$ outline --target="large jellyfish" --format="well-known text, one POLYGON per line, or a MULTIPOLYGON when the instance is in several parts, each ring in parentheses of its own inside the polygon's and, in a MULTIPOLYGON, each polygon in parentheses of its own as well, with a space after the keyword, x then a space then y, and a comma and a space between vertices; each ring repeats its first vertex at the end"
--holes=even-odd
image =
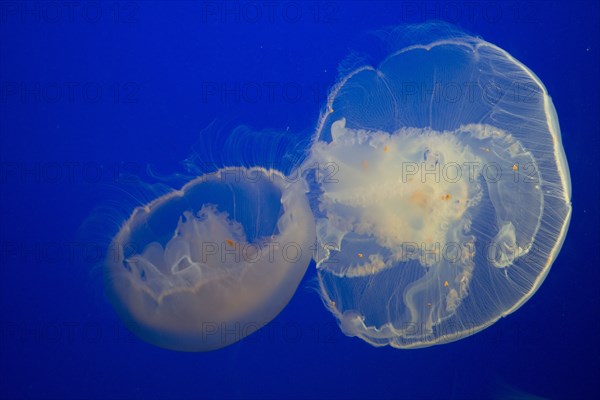
POLYGON ((377 66, 361 66, 352 70, 332 89, 305 168, 313 168, 315 199, 312 206, 316 221, 318 249, 316 257, 320 289, 324 301, 346 335, 359 337, 375 346, 389 345, 399 348, 417 348, 454 341, 480 331, 519 308, 542 284, 564 241, 571 213, 569 172, 562 146, 557 114, 544 85, 532 71, 501 48, 443 25, 431 24, 391 31, 387 39, 393 49, 377 66))
POLYGON ((194 179, 183 187, 136 209, 113 240, 108 261, 108 285, 115 307, 130 329, 142 338, 158 346, 181 351, 205 351, 221 348, 239 340, 271 321, 285 306, 293 295, 311 260, 315 234, 314 220, 305 194, 307 190, 306 182, 300 179, 291 180, 275 170, 236 167, 223 169, 194 179))

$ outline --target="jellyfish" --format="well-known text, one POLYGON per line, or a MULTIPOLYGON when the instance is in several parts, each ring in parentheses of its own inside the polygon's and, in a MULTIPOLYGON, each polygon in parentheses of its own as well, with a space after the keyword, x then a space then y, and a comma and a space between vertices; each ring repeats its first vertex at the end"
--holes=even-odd
POLYGON ((541 286, 564 241, 571 214, 571 194, 569 170, 564 153, 556 111, 544 85, 532 71, 501 48, 444 24, 429 24, 390 30, 384 41, 390 50, 377 65, 357 65, 344 74, 332 90, 318 124, 305 167, 311 170, 312 211, 316 220, 318 285, 323 301, 347 336, 358 337, 375 346, 390 345, 397 348, 417 348, 457 341, 484 329, 521 307, 541 286))
POLYGON ((274 318, 286 305, 296 290, 312 258, 311 247, 315 240, 314 220, 306 197, 307 185, 302 179, 289 179, 277 170, 258 167, 229 167, 194 178, 179 190, 174 190, 134 210, 112 241, 107 263, 107 286, 114 306, 125 323, 136 335, 157 346, 180 351, 208 351, 228 346, 259 329, 274 318))

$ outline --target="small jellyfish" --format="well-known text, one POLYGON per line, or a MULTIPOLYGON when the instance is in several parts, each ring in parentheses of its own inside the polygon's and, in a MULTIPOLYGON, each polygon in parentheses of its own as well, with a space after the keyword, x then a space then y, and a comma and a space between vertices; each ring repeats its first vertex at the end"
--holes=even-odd
POLYGON ((376 66, 359 66, 346 74, 332 90, 320 120, 306 166, 316 166, 311 189, 316 200, 311 205, 316 219, 318 280, 324 303, 337 319, 345 335, 358 337, 375 346, 389 345, 399 348, 417 348, 455 341, 482 330, 522 306, 542 284, 564 241, 571 214, 570 176, 562 145, 556 112, 544 85, 532 71, 499 47, 440 23, 402 28, 389 32, 388 41, 393 51, 376 66))
POLYGON ((273 319, 287 304, 297 288, 311 260, 315 234, 314 220, 306 197, 307 184, 299 178, 292 182, 276 170, 237 167, 224 169, 195 178, 180 190, 171 192, 135 210, 112 241, 108 263, 107 285, 115 308, 131 330, 144 340, 161 347, 183 351, 207 351, 227 346, 254 332, 273 319))

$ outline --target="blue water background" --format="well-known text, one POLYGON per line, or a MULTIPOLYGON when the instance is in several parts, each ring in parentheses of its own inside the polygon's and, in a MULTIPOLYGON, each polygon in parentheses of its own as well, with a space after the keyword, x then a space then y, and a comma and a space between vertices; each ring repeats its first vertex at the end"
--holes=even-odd
MULTIPOLYGON (((500 398, 525 394, 561 399, 592 398, 600 395, 600 297, 599 172, 600 8, 597 2, 354 2, 204 2, 80 2, 72 6, 58 2, 0 3, 0 256, 0 398, 455 398, 500 398), (248 125, 257 130, 269 128, 301 137, 312 133, 329 87, 336 82, 338 64, 364 41, 365 32, 387 26, 443 18, 504 48, 529 67, 543 80, 557 108, 573 184, 573 216, 567 239, 547 279, 534 297, 515 313, 475 336, 447 345, 409 351, 372 347, 360 340, 343 336, 314 290, 314 263, 288 307, 263 332, 222 350, 209 353, 177 353, 143 343, 126 330, 104 296, 100 261, 81 226, 99 206, 124 197, 117 188, 127 186, 132 196, 145 197, 118 179, 124 171, 151 181, 146 165, 161 175, 184 171, 181 165, 207 125, 216 120, 223 126, 248 125)), ((108 237, 121 221, 108 219, 93 233, 108 237)))

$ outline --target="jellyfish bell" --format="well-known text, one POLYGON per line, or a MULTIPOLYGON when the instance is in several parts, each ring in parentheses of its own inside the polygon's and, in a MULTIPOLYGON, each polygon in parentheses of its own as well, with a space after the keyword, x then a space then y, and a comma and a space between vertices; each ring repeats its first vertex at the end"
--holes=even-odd
POLYGON ((306 198, 307 184, 301 179, 289 179, 279 171, 260 168, 231 167, 193 179, 180 190, 170 192, 135 210, 113 239, 108 259, 107 286, 115 307, 129 328, 141 338, 158 346, 181 351, 207 351, 227 346, 254 332, 273 319, 287 304, 297 288, 311 260, 315 234, 314 221, 306 198))
POLYGON ((556 112, 544 85, 534 73, 508 53, 494 45, 444 25, 433 24, 394 30, 394 50, 377 66, 359 66, 342 77, 331 93, 319 124, 306 166, 314 169, 312 210, 316 218, 318 279, 322 298, 346 335, 359 337, 375 346, 389 345, 399 348, 423 347, 461 339, 485 328, 519 308, 540 287, 564 241, 571 213, 569 172, 562 144, 556 112))

